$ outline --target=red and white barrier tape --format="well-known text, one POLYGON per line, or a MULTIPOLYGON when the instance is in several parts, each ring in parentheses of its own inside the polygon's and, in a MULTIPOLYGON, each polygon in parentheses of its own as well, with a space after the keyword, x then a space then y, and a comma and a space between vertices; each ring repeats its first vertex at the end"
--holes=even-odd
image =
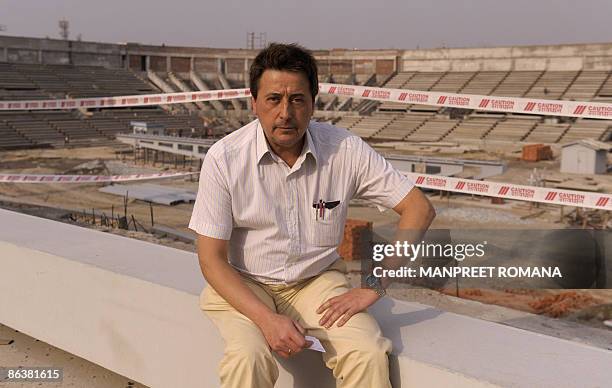
POLYGON ((25 110, 77 109, 82 108, 97 108, 120 107, 146 106, 206 101, 221 100, 250 97, 250 89, 229 89, 222 90, 172 93, 139 95, 104 97, 50 100, 0 101, 0 111, 25 110))
MULTIPOLYGON (((481 181, 433 175, 403 172, 415 182, 416 186, 423 188, 501 198, 533 202, 607 210, 612 210, 612 194, 595 193, 537 187, 495 182, 481 181)), ((0 174, 0 183, 96 183, 133 181, 179 177, 198 174, 196 171, 188 173, 165 173, 105 176, 91 175, 49 175, 27 174, 0 174)))
POLYGON ((481 181, 433 175, 403 172, 414 181, 417 186, 423 188, 477 195, 533 202, 589 208, 605 210, 612 210, 612 194, 607 194, 528 186, 497 182, 481 181))
MULTIPOLYGON (((321 93, 371 100, 396 102, 406 104, 428 105, 499 112, 557 116, 577 117, 599 119, 612 119, 612 104, 581 101, 552 100, 478 95, 423 91, 321 83, 320 88, 321 93)), ((231 99, 250 97, 250 89, 230 89, 223 90, 124 96, 54 100, 0 101, 0 111, 15 110, 40 110, 119 107, 145 106, 231 99)))
POLYGON ((539 99, 478 95, 396 89, 361 86, 330 84, 322 83, 320 87, 322 93, 364 99, 393 102, 407 104, 416 104, 499 112, 541 115, 576 117, 600 119, 612 119, 612 104, 581 101, 549 100, 539 99))
POLYGON ((99 175, 52 175, 30 174, 0 174, 0 183, 49 183, 91 183, 120 182, 146 180, 180 177, 198 174, 197 172, 190 172, 186 173, 183 172, 179 173, 164 173, 142 174, 105 176, 99 175))

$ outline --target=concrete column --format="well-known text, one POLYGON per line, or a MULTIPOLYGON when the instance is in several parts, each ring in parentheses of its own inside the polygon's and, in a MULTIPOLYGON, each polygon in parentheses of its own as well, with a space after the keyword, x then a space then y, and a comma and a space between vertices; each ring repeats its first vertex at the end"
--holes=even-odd
POLYGON ((171 70, 171 56, 167 56, 166 59, 166 72, 170 72, 171 70))
MULTIPOLYGON (((249 72, 248 70, 249 69, 245 70, 245 74, 244 78, 245 78, 244 82, 245 88, 250 88, 250 83, 249 72)), ((246 99, 247 110, 250 112, 252 109, 251 97, 246 99)), ((245 60, 245 67, 248 62, 248 61, 245 60)))
POLYGON ((148 55, 146 56, 145 65, 145 70, 148 71, 150 70, 150 55, 148 55))
POLYGON ((194 67, 195 62, 195 58, 193 56, 191 57, 190 58, 189 71, 195 71, 195 65, 194 67))
POLYGON ((42 49, 39 49, 38 52, 38 63, 41 64, 43 63, 43 53, 42 49))
POLYGON ((217 72, 225 75, 225 70, 223 64, 223 60, 224 59, 221 58, 217 59, 217 72))
POLYGON ((8 62, 8 48, 6 47, 4 47, 2 51, 3 53, 3 61, 8 62))

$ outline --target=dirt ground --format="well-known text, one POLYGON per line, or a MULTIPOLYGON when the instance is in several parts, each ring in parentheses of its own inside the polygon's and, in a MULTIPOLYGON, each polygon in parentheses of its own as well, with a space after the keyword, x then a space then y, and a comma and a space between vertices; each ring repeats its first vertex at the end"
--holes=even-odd
POLYGON ((119 375, 77 356, 71 354, 4 325, 0 324, 0 355, 1 365, 5 367, 36 367, 63 368, 63 378, 61 382, 50 382, 40 383, 30 382, 20 383, 16 382, 6 383, 0 383, 1 387, 16 388, 49 387, 100 388, 144 388, 145 386, 131 380, 126 377, 119 375))

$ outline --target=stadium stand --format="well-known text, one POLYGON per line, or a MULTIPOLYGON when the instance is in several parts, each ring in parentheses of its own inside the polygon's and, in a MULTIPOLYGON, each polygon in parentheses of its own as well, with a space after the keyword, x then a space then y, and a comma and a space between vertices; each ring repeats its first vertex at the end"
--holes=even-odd
POLYGON ((435 85, 431 87, 430 91, 439 91, 450 92, 454 93, 458 92, 463 88, 475 77, 476 73, 474 72, 448 72, 443 75, 435 85))
MULTIPOLYGON (((443 124, 445 116, 440 114, 428 124, 424 125, 428 119, 415 114, 419 113, 424 114, 445 113, 444 109, 422 105, 412 105, 386 102, 379 105, 378 111, 382 113, 395 113, 400 115, 394 120, 370 135, 374 139, 384 140, 433 141, 438 138, 451 141, 481 140, 543 142, 547 143, 566 142, 585 137, 605 140, 608 127, 606 122, 594 120, 580 120, 575 123, 556 124, 552 123, 541 123, 542 119, 536 116, 526 117, 500 114, 483 116, 477 112, 467 112, 468 116, 458 122, 446 117, 448 124, 443 124)), ((478 72, 399 72, 387 82, 384 87, 457 93, 550 99, 612 101, 612 79, 609 71, 482 71, 478 72)))
POLYGON ((408 134, 404 140, 422 142, 434 142, 439 141, 447 134, 458 124, 458 120, 451 120, 445 117, 437 116, 429 120, 426 120, 422 125, 417 127, 414 131, 408 134))
POLYGON ((49 113, 20 112, 15 114, 3 114, 2 117, 6 126, 7 126, 22 136, 30 140, 37 146, 62 146, 65 142, 65 135, 59 131, 49 123, 49 118, 54 116, 49 113))
POLYGON ((34 146, 34 143, 30 140, 26 138, 10 127, 4 122, 0 121, 0 150, 20 149, 25 148, 30 148, 34 146))
POLYGON ((508 117, 504 118, 485 135, 485 139, 489 140, 515 142, 521 141, 523 139, 529 134, 536 125, 540 119, 539 117, 520 116, 508 115, 508 117))
MULTIPOLYGON (((86 116, 76 111, 13 112, 0 112, 0 149, 7 149, 48 146, 59 147, 70 145, 108 144, 115 134, 130 130, 129 121, 151 121, 165 125, 169 132, 183 133, 187 136, 195 132, 201 133, 203 129, 203 120, 195 114, 191 114, 181 111, 171 115, 158 107, 139 109, 109 109, 92 112, 86 116)), ((131 71, 123 69, 111 69, 93 66, 53 65, 0 63, 0 100, 11 100, 91 97, 155 93, 160 92, 131 71)))
POLYGON ((558 142, 561 137, 565 134, 568 129, 570 125, 568 124, 538 123, 534 129, 523 139, 525 142, 546 143, 554 143, 558 142))
POLYGON ((350 128, 352 132, 363 138, 369 138, 386 127, 394 118, 394 116, 384 115, 377 116, 376 114, 372 116, 366 116, 361 120, 350 128))
POLYGON ((334 124, 337 126, 341 128, 350 129, 356 124, 360 121, 361 121, 363 117, 361 116, 343 116, 334 124))
POLYGON ((407 136, 413 132, 429 119, 433 117, 433 114, 421 113, 408 113, 399 116, 384 128, 371 137, 378 140, 403 140, 407 136))
POLYGON ((599 89, 594 100, 597 101, 601 101, 612 102, 612 72, 608 72, 608 75, 603 84, 599 89))
POLYGON ((577 77, 579 73, 575 72, 556 71, 554 72, 545 72, 535 83, 532 87, 525 95, 525 97, 529 97, 547 99, 559 99, 565 92, 577 77))
POLYGON ((573 124, 572 124, 565 134, 560 140, 561 143, 566 143, 588 138, 604 141, 610 140, 610 132, 612 129, 612 123, 609 121, 583 119, 579 119, 573 124))
MULTIPOLYGON (((72 97, 77 98, 154 93, 156 90, 129 71, 124 69, 108 69, 103 67, 89 66, 24 64, 0 63, 0 91, 4 100, 15 99, 15 95, 20 92, 27 91, 34 96, 33 99, 44 98, 59 98, 72 97), (9 97, 5 96, 8 91, 9 97)), ((19 99, 30 98, 21 95, 19 99)))
POLYGON ((509 72, 502 72, 491 71, 487 72, 479 72, 458 92, 467 94, 488 95, 492 94, 492 91, 508 76, 509 72))
MULTIPOLYGON (((580 120, 558 124, 543 121, 542 117, 496 114, 484 114, 467 110, 454 117, 449 109, 433 106, 344 99, 322 95, 316 99, 318 110, 330 112, 332 122, 339 117, 338 126, 345 127, 366 139, 403 141, 475 141, 482 140, 563 143, 586 137, 601 140, 607 140, 609 128, 608 122, 595 120, 580 120), (353 111, 355 115, 333 115, 339 111, 353 111)), ((4 140, 2 149, 32 146, 62 146, 66 143, 75 145, 110 140, 116 133, 128 131, 130 121, 148 121, 164 124, 171 133, 190 135, 204 130, 201 114, 209 112, 225 112, 248 109, 248 104, 229 101, 218 101, 210 103, 189 104, 189 110, 176 105, 161 108, 117 109, 95 110, 85 115, 79 112, 0 114, 0 138, 4 140)), ((457 93, 554 99, 612 101, 612 79, 610 71, 498 71, 398 72, 379 78, 384 87, 457 93)), ((147 73, 92 66, 0 63, 0 100, 11 100, 124 95, 160 92, 152 83, 146 81, 147 73)), ((149 78, 162 80, 154 83, 164 91, 185 91, 243 87, 244 80, 231 78, 215 73, 149 71, 149 78)), ((320 74, 320 82, 357 83, 355 75, 339 76, 320 74)), ((363 79, 369 84, 376 85, 377 74, 363 79)))
POLYGON ((570 100, 590 100, 594 98, 608 76, 608 72, 604 71, 582 71, 570 86, 563 96, 563 99, 570 100))
POLYGON ((498 122, 500 118, 469 117, 458 124, 444 139, 445 140, 455 141, 459 142, 469 140, 477 140, 482 139, 484 135, 492 129, 498 122))
POLYGON ((515 71, 509 73, 499 84, 498 86, 491 91, 492 95, 500 96, 519 97, 523 97, 542 76, 545 72, 537 71, 515 71))

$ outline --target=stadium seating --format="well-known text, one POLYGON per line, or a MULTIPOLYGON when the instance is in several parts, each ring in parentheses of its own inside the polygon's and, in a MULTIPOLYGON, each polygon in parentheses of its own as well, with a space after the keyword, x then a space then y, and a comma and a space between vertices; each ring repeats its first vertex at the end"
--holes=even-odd
POLYGON ((380 116, 366 116, 361 120, 349 129, 352 131, 352 132, 363 138, 369 138, 387 126, 394 118, 394 116, 382 115, 380 116))
POLYGON ((504 141, 511 142, 517 142, 523 140, 531 131, 536 125, 540 119, 540 117, 530 117, 532 116, 524 117, 508 115, 508 117, 503 119, 484 136, 486 140, 504 141))
POLYGON ((461 142, 467 140, 479 140, 496 125, 499 120, 497 117, 493 118, 471 117, 460 122, 444 139, 445 140, 461 142))
POLYGON ((423 113, 407 113, 407 114, 398 116, 382 130, 371 137, 378 140, 402 140, 412 133, 429 119, 435 117, 431 114, 423 113))
POLYGON ((543 74, 545 72, 537 71, 517 71, 513 72, 510 72, 500 83, 496 88, 491 91, 491 95, 514 97, 522 97, 527 93, 543 74))
MULTIPOLYGON (((101 97, 106 96, 154 93, 155 91, 150 85, 142 81, 132 73, 124 69, 108 69, 103 67, 87 66, 59 65, 19 64, 0 63, 0 91, 5 92, 0 94, 0 98, 7 100, 7 91, 10 96, 15 95, 16 91, 30 91, 34 99, 46 98, 85 97, 101 97)), ((18 99, 30 98, 23 96, 18 99)))
POLYGON ((542 123, 538 123, 534 129, 530 132, 524 140, 525 142, 546 143, 556 143, 565 133, 568 129, 570 125, 568 124, 558 124, 542 123))
POLYGON ((350 129, 356 124, 363 119, 362 118, 361 116, 342 116, 335 124, 336 126, 341 128, 350 129))
POLYGON ((5 122, 0 121, 0 150, 5 150, 26 148, 30 148, 34 146, 33 142, 16 132, 13 128, 9 127, 5 122))
POLYGON ((568 143, 586 138, 590 138, 603 141, 608 141, 610 132, 612 129, 612 123, 607 120, 600 120, 578 119, 574 124, 573 123, 560 140, 560 143, 568 143))
POLYGON ((504 72, 489 71, 485 72, 479 72, 458 92, 466 94, 487 95, 491 95, 493 90, 506 78, 509 72, 504 72))
POLYGON ((457 125, 459 121, 440 117, 435 117, 426 121, 414 131, 406 136, 404 139, 408 141, 423 142, 434 142, 439 141, 457 125))
MULTIPOLYGON (((562 124, 544 123, 543 117, 488 113, 466 110, 460 112, 463 118, 449 118, 450 109, 418 104, 383 103, 364 100, 332 100, 323 94, 318 100, 318 107, 332 113, 342 105, 342 109, 355 112, 347 115, 330 116, 333 122, 367 139, 401 141, 471 141, 488 140, 514 142, 562 143, 584 138, 606 139, 610 130, 608 120, 579 120, 562 124), (372 115, 359 116, 359 112, 373 111, 372 115)), ((191 112, 174 105, 171 114, 160 108, 105 109, 84 115, 77 112, 0 113, 0 147, 5 149, 32 146, 62 146, 67 142, 76 145, 111 139, 116 133, 130 131, 130 121, 141 121, 162 124, 172 133, 187 135, 203 132, 203 122, 197 113, 223 110, 246 109, 245 103, 234 104, 230 101, 191 105, 191 112)), ((399 72, 392 75, 383 86, 389 88, 472 94, 572 100, 612 101, 612 71, 495 71, 399 72)), ((125 95, 159 92, 153 85, 142 79, 142 75, 123 69, 110 69, 92 66, 53 65, 0 63, 0 100, 23 100, 53 98, 125 95)), ((243 87, 244 80, 229 79, 215 74, 201 74, 156 72, 157 76, 176 91, 243 87)), ((350 82, 355 76, 337 78, 330 74, 319 74, 320 82, 350 82)))
POLYGON ((529 97, 547 99, 559 99, 565 92, 577 77, 579 72, 554 71, 554 72, 549 71, 544 73, 535 83, 529 91, 525 95, 525 97, 529 97))
POLYGON ((589 100, 593 99, 600 88, 608 77, 609 72, 603 71, 583 71, 576 78, 565 93, 562 98, 568 100, 589 100))

